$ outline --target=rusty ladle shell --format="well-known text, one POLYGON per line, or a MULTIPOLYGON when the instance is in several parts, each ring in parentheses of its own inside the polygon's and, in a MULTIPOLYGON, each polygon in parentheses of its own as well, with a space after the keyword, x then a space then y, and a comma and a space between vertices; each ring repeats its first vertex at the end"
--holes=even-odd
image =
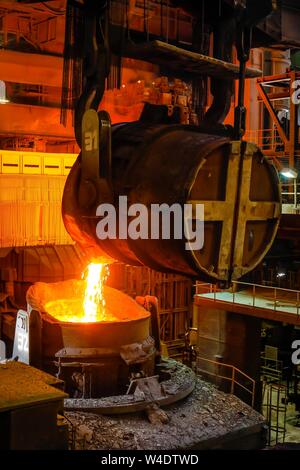
POLYGON ((81 208, 78 199, 81 170, 81 160, 79 155, 67 179, 63 196, 62 213, 66 228, 72 238, 82 246, 92 248, 94 254, 108 260, 113 259, 132 265, 145 265, 161 272, 175 272, 207 280, 217 280, 226 281, 239 278, 251 270, 260 262, 271 246, 277 231, 281 209, 281 202, 278 175, 273 167, 254 144, 230 142, 228 138, 200 133, 197 127, 180 125, 151 125, 139 122, 113 126, 112 140, 112 167, 111 200, 117 207, 119 194, 128 196, 128 204, 142 203, 149 207, 154 203, 204 204, 204 247, 200 250, 187 251, 185 247, 186 240, 143 239, 133 240, 98 240, 96 233, 97 218, 96 209, 99 204, 107 201, 107 195, 97 194, 95 203, 88 209, 81 208))

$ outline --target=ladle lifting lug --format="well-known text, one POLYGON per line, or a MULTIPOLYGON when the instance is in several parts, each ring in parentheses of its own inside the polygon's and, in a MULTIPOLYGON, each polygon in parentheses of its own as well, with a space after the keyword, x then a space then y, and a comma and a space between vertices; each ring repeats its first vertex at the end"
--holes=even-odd
POLYGON ((111 122, 109 114, 105 111, 96 112, 95 110, 89 109, 84 113, 82 121, 82 140, 81 163, 81 172, 78 196, 78 202, 81 209, 91 209, 95 204, 100 196, 104 202, 112 202, 111 172, 111 122))

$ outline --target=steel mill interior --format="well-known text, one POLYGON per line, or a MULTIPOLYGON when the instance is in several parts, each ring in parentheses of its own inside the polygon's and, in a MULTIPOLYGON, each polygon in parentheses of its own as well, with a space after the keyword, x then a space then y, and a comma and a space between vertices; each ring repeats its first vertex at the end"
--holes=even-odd
POLYGON ((0 450, 64 450, 70 456, 75 450, 122 451, 300 449, 300 4, 300 0, 0 0, 0 450))

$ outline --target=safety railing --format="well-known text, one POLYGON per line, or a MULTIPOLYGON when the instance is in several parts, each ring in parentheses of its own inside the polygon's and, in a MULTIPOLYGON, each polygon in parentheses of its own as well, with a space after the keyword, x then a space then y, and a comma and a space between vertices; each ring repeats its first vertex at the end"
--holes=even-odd
MULTIPOLYGON (((270 129, 261 129, 251 130, 247 130, 244 136, 244 140, 254 143, 261 148, 264 153, 268 156, 275 156, 279 158, 289 157, 289 152, 288 145, 285 145, 278 132, 275 126, 270 129)), ((300 156, 300 149, 296 149, 294 153, 295 158, 300 156)))
MULTIPOLYGON (((225 290, 218 289, 217 285, 197 283, 196 286, 196 296, 205 297, 205 300, 218 301, 235 304, 250 306, 259 308, 270 309, 274 311, 285 312, 295 314, 297 315, 297 320, 299 319, 300 307, 300 291, 271 286, 255 284, 239 281, 232 281, 231 289, 225 290)), ((280 277, 278 281, 280 283, 280 277)))
POLYGON ((195 285, 196 292, 195 293, 196 295, 207 294, 213 294, 213 299, 216 300, 216 296, 217 292, 222 292, 222 290, 218 288, 216 284, 208 283, 197 282, 195 285))
POLYGON ((287 412, 287 388, 285 384, 271 382, 264 384, 264 390, 263 394, 265 397, 262 404, 262 411, 267 421, 268 431, 267 444, 268 446, 276 444, 280 442, 285 443, 287 412))
POLYGON ((243 399, 241 396, 241 390, 249 397, 249 402, 253 408, 254 407, 255 397, 255 381, 251 377, 232 365, 202 357, 197 354, 196 365, 197 363, 197 373, 206 375, 211 378, 214 382, 218 381, 219 386, 221 381, 229 384, 230 393, 235 395, 243 399))
POLYGON ((274 266, 272 267, 261 266, 260 269, 251 272, 248 276, 248 281, 252 284, 256 284, 266 286, 276 286, 287 289, 292 290, 297 290, 299 284, 296 270, 286 269, 282 273, 279 268, 274 266))
POLYGON ((275 382, 274 381, 280 382, 282 378, 283 370, 283 361, 281 360, 276 359, 272 358, 266 356, 265 352, 261 352, 261 375, 264 380, 275 382))
POLYGON ((266 129, 248 130, 245 134, 244 138, 248 141, 256 144, 262 149, 272 149, 278 151, 284 151, 284 144, 278 133, 275 127, 271 129, 266 129))
POLYGON ((287 204, 291 206, 295 209, 300 209, 300 182, 299 184, 295 178, 292 182, 286 183, 281 183, 282 193, 282 202, 283 204, 287 204))

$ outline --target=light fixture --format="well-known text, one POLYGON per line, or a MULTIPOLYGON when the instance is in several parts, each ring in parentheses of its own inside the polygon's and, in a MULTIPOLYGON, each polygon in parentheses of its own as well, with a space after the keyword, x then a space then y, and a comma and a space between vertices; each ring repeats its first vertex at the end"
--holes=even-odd
POLYGON ((286 275, 286 273, 284 272, 278 272, 276 277, 279 278, 285 277, 286 275))
POLYGON ((284 167, 281 169, 280 170, 280 174, 285 177, 289 179, 296 179, 298 175, 298 172, 294 168, 284 167))
POLYGON ((0 80, 0 104, 4 104, 9 102, 9 101, 6 96, 6 85, 4 81, 2 80, 0 80))

